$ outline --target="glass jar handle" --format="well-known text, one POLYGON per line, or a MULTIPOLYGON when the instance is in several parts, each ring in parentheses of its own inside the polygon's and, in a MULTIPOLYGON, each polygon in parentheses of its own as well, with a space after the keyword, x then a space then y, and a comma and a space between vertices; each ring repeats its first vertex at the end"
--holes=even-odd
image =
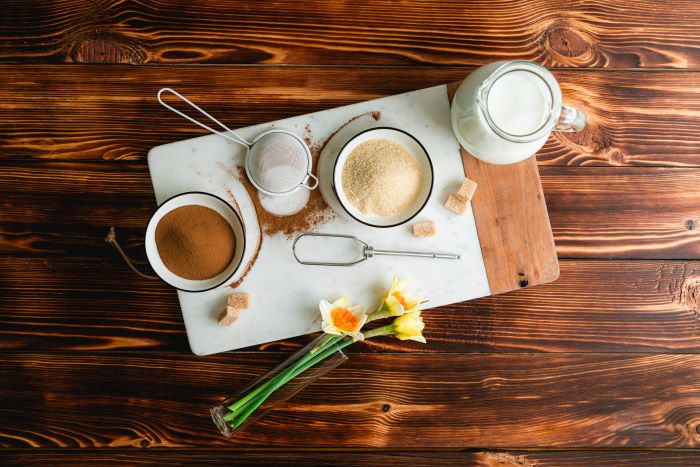
POLYGON ((584 112, 573 107, 562 105, 561 111, 557 122, 553 131, 562 132, 576 132, 582 130, 586 124, 586 116, 584 112))

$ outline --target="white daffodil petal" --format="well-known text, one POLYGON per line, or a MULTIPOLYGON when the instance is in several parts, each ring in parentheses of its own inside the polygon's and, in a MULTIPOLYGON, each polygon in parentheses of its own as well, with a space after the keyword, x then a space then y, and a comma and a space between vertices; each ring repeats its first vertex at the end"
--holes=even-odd
POLYGON ((364 341, 364 335, 360 332, 356 332, 352 333, 348 333, 347 335, 351 337, 356 341, 364 341))
POLYGON ((337 328, 331 326, 323 325, 322 329, 324 333, 332 335, 341 335, 344 333, 340 332, 337 328))
POLYGON ((399 290, 404 291, 408 289, 410 285, 410 280, 405 278, 398 281, 397 280, 396 288, 399 290))
POLYGON ((334 308, 337 307, 348 308, 350 307, 350 303, 349 298, 345 295, 343 295, 332 304, 334 308))
POLYGON ((348 308, 347 308, 353 315, 357 317, 361 317, 362 315, 366 314, 365 307, 362 305, 355 305, 348 308))
POLYGON ((319 307, 321 314, 322 319, 324 323, 327 322, 331 322, 332 320, 331 312, 333 308, 333 306, 328 302, 324 300, 323 300, 319 303, 319 307))
POLYGON ((425 338, 421 335, 422 336, 415 336, 410 338, 409 340, 417 341, 418 342, 425 343, 427 342, 425 338))
POLYGON ((360 319, 357 327, 357 331, 361 330, 365 324, 368 318, 367 314, 364 314, 360 319))

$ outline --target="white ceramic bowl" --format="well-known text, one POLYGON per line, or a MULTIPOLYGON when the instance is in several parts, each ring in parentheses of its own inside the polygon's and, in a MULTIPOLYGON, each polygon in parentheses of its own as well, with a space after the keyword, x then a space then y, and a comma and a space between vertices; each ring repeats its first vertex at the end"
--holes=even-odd
POLYGON ((234 275, 241 263, 245 249, 245 234, 243 224, 238 214, 233 207, 222 199, 212 194, 201 192, 187 192, 172 197, 161 204, 152 216, 146 229, 145 242, 146 251, 149 262, 158 276, 168 284, 180 290, 191 292, 201 292, 213 289, 224 284, 234 275), (187 205, 198 205, 210 208, 220 214, 230 224, 236 239, 235 249, 233 259, 226 269, 216 276, 205 280, 189 280, 178 276, 167 269, 158 252, 155 237, 156 226, 165 215, 175 209, 187 205))
POLYGON ((433 169, 431 161, 427 152, 420 142, 410 134, 402 130, 388 127, 378 127, 369 129, 357 134, 346 143, 338 154, 333 171, 333 189, 343 209, 354 219, 368 226, 384 228, 394 227, 406 223, 417 215, 426 205, 432 192, 433 184, 433 169), (404 146, 415 159, 418 165, 422 178, 421 186, 415 199, 401 212, 393 216, 369 216, 363 213, 350 202, 345 193, 342 186, 342 173, 348 157, 357 146, 368 140, 385 139, 393 141, 404 146))

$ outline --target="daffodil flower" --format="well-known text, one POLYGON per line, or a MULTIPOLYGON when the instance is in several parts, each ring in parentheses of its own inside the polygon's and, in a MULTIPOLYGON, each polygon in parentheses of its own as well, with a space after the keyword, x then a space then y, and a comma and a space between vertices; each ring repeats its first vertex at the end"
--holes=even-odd
POLYGON ((332 303, 322 300, 319 304, 322 317, 322 328, 325 333, 335 335, 345 335, 353 337, 356 340, 364 340, 364 336, 360 331, 364 325, 368 318, 365 309, 362 305, 351 305, 348 297, 344 296, 332 303))
POLYGON ((426 343, 426 339, 423 337, 422 332, 425 326, 420 311, 416 311, 407 313, 395 319, 392 325, 395 337, 401 340, 412 340, 424 343, 426 343))
POLYGON ((410 282, 407 278, 399 280, 395 275, 389 290, 383 299, 377 311, 370 316, 370 321, 391 316, 400 316, 415 311, 421 303, 418 293, 409 289, 410 282))

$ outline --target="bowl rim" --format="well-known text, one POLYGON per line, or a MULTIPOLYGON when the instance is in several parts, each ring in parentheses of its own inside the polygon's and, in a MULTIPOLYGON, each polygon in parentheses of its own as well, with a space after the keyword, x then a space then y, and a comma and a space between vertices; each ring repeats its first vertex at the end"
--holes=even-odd
MULTIPOLYGON (((218 288, 230 280, 240 268, 244 258, 246 249, 246 244, 245 225, 241 217, 231 204, 227 202, 222 198, 211 193, 200 191, 187 191, 173 196, 160 203, 151 215, 147 224, 144 234, 144 247, 148 256, 148 250, 145 243, 147 231, 156 215, 167 203, 176 198, 183 196, 195 194, 209 196, 217 199, 230 209, 239 223, 243 234, 242 238, 243 248, 243 253, 240 260, 229 276, 214 286, 204 289, 191 290, 179 287, 169 282, 159 274, 155 268, 151 267, 161 281, 177 290, 190 293, 197 293, 209 291, 218 288)), ((157 244, 156 251, 157 253, 157 244)))
POLYGON ((431 197, 434 186, 434 169, 432 161, 428 152, 420 141, 416 137, 404 130, 398 128, 386 126, 374 127, 362 131, 356 134, 352 137, 341 147, 335 160, 332 175, 331 185, 334 193, 344 211, 353 219, 367 226, 378 228, 393 228, 404 224, 410 221, 414 218, 424 209, 431 197), (430 169, 430 186, 424 201, 420 207, 411 216, 400 222, 388 225, 379 225, 359 219, 350 212, 341 198, 339 194, 335 181, 338 168, 338 164, 341 155, 348 145, 355 139, 364 134, 376 130, 390 130, 399 132, 404 134, 415 141, 422 150, 428 162, 430 169))

